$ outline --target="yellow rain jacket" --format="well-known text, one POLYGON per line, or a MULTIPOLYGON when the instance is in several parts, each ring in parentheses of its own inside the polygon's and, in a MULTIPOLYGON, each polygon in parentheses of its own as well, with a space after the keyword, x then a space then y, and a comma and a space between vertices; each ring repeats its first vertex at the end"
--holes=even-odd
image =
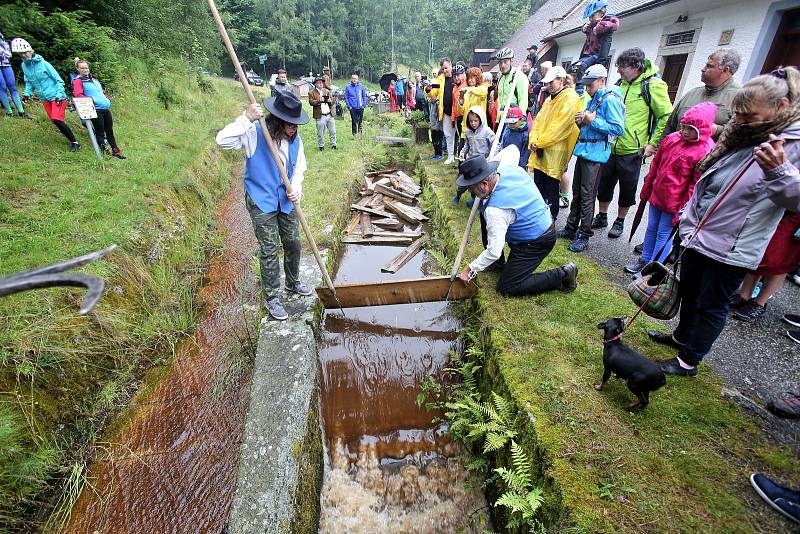
POLYGON ((440 123, 443 119, 444 113, 444 104, 443 106, 444 94, 445 78, 443 74, 440 74, 435 80, 432 84, 438 84, 439 87, 433 88, 427 93, 428 97, 438 98, 438 116, 440 123))
POLYGON ((581 103, 579 95, 571 88, 566 87, 556 95, 549 97, 536 117, 529 135, 529 144, 535 144, 538 149, 543 149, 543 155, 539 157, 536 150, 532 149, 528 165, 529 170, 538 169, 549 176, 559 180, 567 166, 577 141, 580 129, 575 125, 575 115, 581 111, 581 103))
POLYGON ((467 89, 464 93, 464 104, 459 106, 459 110, 462 114, 462 124, 461 137, 465 138, 468 126, 467 121, 467 111, 471 109, 473 106, 477 106, 484 110, 485 115, 488 90, 488 84, 483 83, 474 87, 467 87, 467 89))

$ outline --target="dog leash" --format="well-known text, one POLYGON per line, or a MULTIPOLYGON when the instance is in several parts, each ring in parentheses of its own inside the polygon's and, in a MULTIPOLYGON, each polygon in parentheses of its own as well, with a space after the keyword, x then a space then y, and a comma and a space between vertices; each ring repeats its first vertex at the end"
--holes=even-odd
MULTIPOLYGON (((709 208, 705 215, 698 225, 688 238, 686 244, 682 249, 675 261, 676 268, 689 245, 727 197, 738 182, 755 161, 755 158, 750 158, 743 166, 735 178, 709 208)), ((634 321, 654 296, 656 292, 654 289, 627 323, 625 329, 629 328, 634 321)))

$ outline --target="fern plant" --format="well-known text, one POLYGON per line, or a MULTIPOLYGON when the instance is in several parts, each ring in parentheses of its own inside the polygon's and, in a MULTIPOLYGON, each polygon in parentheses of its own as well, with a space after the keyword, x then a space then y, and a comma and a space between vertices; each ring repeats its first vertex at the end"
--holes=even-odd
POLYGON ((503 506, 509 509, 511 514, 507 527, 512 528, 527 527, 532 530, 540 530, 540 524, 534 517, 536 512, 543 502, 543 493, 542 488, 532 486, 531 466, 526 454, 522 447, 512 440, 511 445, 512 461, 513 469, 496 468, 495 472, 499 474, 508 490, 495 502, 495 506, 503 506))

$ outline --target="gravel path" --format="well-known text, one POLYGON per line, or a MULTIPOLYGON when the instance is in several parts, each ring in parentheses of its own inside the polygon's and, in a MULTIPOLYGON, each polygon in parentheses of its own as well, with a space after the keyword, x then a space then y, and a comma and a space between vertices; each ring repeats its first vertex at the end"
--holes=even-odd
MULTIPOLYGON (((786 331, 789 325, 780 320, 784 313, 800 313, 800 287, 787 280, 783 288, 769 301, 766 314, 753 324, 736 320, 731 316, 709 355, 703 360, 727 381, 721 394, 734 398, 755 418, 761 427, 771 438, 793 447, 796 456, 800 456, 800 420, 783 419, 772 415, 764 408, 768 401, 784 392, 800 392, 800 345, 787 338, 786 331)), ((623 271, 622 266, 636 258, 632 251, 634 245, 642 242, 647 224, 647 211, 631 243, 627 239, 635 211, 634 206, 627 215, 625 232, 620 239, 607 239, 605 230, 596 231, 585 254, 609 270, 610 277, 621 287, 626 287, 632 276, 623 271)), ((569 209, 561 208, 556 228, 563 228, 569 209)), ((616 206, 613 202, 609 215, 609 228, 616 215, 616 206)), ((664 323, 673 329, 677 324, 677 318, 664 323)), ((566 246, 566 241, 560 239, 556 246, 566 246)), ((642 177, 647 172, 644 167, 642 177)))

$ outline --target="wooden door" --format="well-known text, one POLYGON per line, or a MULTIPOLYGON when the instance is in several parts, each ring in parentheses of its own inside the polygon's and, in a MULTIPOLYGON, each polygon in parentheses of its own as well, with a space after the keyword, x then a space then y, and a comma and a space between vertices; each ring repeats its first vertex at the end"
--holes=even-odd
POLYGON ((791 65, 796 66, 800 66, 800 9, 794 9, 783 12, 780 24, 772 43, 769 53, 761 71, 763 73, 767 73, 779 66, 786 66, 791 65))
POLYGON ((662 79, 668 84, 668 92, 671 102, 675 102, 676 97, 681 81, 688 55, 689 54, 678 54, 665 57, 665 65, 663 70, 662 79))

